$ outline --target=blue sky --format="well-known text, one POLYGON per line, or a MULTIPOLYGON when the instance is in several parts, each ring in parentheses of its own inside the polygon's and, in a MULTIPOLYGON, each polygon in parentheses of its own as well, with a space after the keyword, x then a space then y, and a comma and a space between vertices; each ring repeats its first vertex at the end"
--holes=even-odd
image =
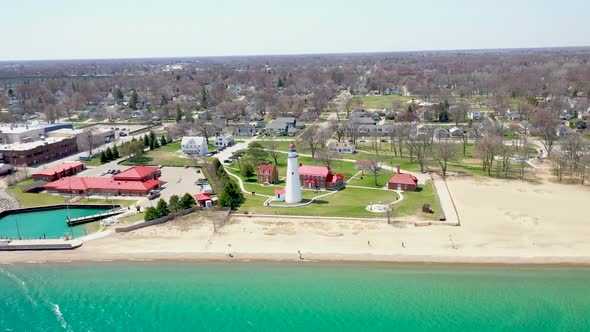
POLYGON ((558 1, 536 0, 472 0, 352 1, 314 0, 275 1, 267 0, 211 0, 207 1, 172 0, 160 1, 138 0, 0 0, 0 25, 3 29, 0 50, 0 60, 159 57, 203 56, 223 55, 364 52, 455 49, 579 46, 590 46, 590 0, 564 0, 558 1))

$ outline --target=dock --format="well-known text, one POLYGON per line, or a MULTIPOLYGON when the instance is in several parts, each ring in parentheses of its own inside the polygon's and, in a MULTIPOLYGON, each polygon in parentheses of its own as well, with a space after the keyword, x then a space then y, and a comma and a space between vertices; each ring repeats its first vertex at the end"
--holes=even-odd
POLYGON ((120 214, 126 211, 127 210, 121 209, 114 209, 116 210, 112 210, 98 214, 91 215, 77 218, 68 218, 67 220, 68 226, 73 226, 82 224, 102 219, 120 214))
POLYGON ((69 250, 77 248, 81 246, 83 242, 79 240, 51 239, 38 239, 33 240, 4 240, 0 241, 0 251, 15 251, 38 250, 69 250))

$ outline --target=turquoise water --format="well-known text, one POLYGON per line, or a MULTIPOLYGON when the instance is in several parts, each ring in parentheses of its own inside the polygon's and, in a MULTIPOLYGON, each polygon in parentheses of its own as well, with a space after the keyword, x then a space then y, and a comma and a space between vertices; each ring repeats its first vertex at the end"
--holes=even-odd
POLYGON ((85 235, 84 226, 80 225, 71 227, 68 226, 66 219, 69 213, 70 219, 99 213, 108 210, 108 208, 94 208, 90 209, 78 208, 70 208, 68 213, 68 209, 60 209, 31 212, 25 212, 6 216, 0 219, 0 238, 8 238, 17 239, 20 231, 20 237, 27 239, 50 238, 58 238, 68 234, 78 237, 85 235))
POLYGON ((590 331, 590 268, 428 266, 418 265, 232 263, 126 263, 0 266, 0 328, 7 331, 536 331, 590 331))

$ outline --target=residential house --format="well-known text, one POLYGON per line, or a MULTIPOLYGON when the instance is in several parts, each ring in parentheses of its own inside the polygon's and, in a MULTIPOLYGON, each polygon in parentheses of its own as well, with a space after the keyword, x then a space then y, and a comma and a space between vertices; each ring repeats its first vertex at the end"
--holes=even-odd
POLYGON ((183 157, 194 157, 203 156, 209 153, 207 143, 205 137, 193 136, 183 136, 181 143, 181 149, 183 157))
POLYGON ((351 154, 355 153, 355 146, 352 144, 348 142, 344 141, 340 142, 333 141, 328 143, 328 150, 329 152, 346 154, 351 154))
POLYGON ((446 138, 450 138, 451 136, 449 130, 448 130, 444 128, 435 128, 433 133, 435 138, 441 139, 446 138))
POLYGON ((265 163, 261 163, 258 168, 257 173, 257 182, 260 183, 264 184, 265 183, 274 184, 278 182, 278 171, 276 165, 265 163))
POLYGON ((252 124, 247 124, 241 123, 243 124, 237 124, 234 128, 234 135, 239 136, 255 136, 256 132, 256 126, 252 124))
POLYGON ((506 118, 511 121, 519 120, 523 117, 522 116, 518 110, 512 110, 508 109, 505 113, 506 118))
POLYGON ((274 120, 266 124, 265 130, 266 134, 271 135, 275 135, 279 136, 286 135, 294 135, 296 132, 297 124, 297 120, 293 117, 279 117, 274 120))
POLYGON ((450 137, 463 137, 464 133, 464 130, 458 127, 451 127, 453 128, 449 129, 449 133, 450 137))
POLYGON ((232 134, 228 133, 223 133, 225 134, 217 134, 214 139, 214 146, 217 147, 226 147, 230 146, 234 144, 234 139, 232 134))

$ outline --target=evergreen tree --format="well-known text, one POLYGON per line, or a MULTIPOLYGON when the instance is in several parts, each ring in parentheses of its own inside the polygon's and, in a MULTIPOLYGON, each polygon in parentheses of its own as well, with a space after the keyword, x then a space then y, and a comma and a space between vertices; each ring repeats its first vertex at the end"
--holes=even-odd
POLYGON ((106 160, 109 161, 113 160, 113 154, 111 149, 109 148, 111 147, 107 147, 105 155, 106 156, 106 160))
POLYGON ((279 77, 279 79, 277 85, 278 88, 282 88, 284 87, 284 83, 282 79, 279 77))
POLYGON ((176 104, 176 115, 175 119, 177 123, 181 123, 180 122, 182 119, 182 112, 179 104, 176 104))
POLYGON ((107 156, 106 155, 104 151, 102 151, 100 155, 100 162, 103 164, 107 162, 108 162, 107 156))
POLYGON ((124 99, 124 95, 121 89, 119 87, 116 92, 116 93, 115 97, 117 101, 122 101, 124 99))
POLYGON ((149 140, 148 145, 150 150, 154 150, 155 149, 155 145, 153 140, 149 140))
POLYGON ((135 91, 134 90, 130 99, 129 106, 129 107, 134 110, 137 110, 138 96, 137 92, 135 91))
POLYGON ((177 195, 172 195, 169 200, 169 201, 168 205, 171 212, 174 213, 180 210, 180 197, 177 195))
POLYGON ((170 210, 169 210, 167 202, 163 199, 161 198, 158 202, 156 207, 157 213, 159 217, 164 217, 170 214, 170 210))
POLYGON ((153 145, 154 149, 158 149, 160 146, 160 145, 157 139, 154 138, 153 143, 153 145))
POLYGON ((144 145, 145 147, 149 147, 150 145, 149 137, 146 135, 148 134, 144 135, 143 140, 144 145))
POLYGON ((237 184, 232 180, 227 180, 225 184, 224 188, 222 192, 219 196, 219 202, 220 206, 225 207, 230 207, 233 209, 241 203, 243 199, 243 195, 237 184))
POLYGON ((161 146, 164 146, 168 144, 167 140, 166 139, 165 135, 162 135, 161 138, 160 142, 161 146))
POLYGON ((180 209, 186 209, 190 208, 196 204, 196 201, 192 194, 187 193, 186 192, 180 200, 179 205, 180 209))
POLYGON ((119 152, 116 144, 115 144, 112 151, 113 159, 118 159, 120 157, 120 153, 119 152))
POLYGON ((153 207, 149 207, 145 210, 144 219, 146 221, 147 221, 159 218, 157 209, 153 207))
POLYGON ((156 139, 155 133, 152 131, 150 131, 149 136, 149 140, 151 141, 155 141, 156 139))
POLYGON ((413 109, 411 105, 409 105, 407 111, 409 112, 413 112, 413 109))

